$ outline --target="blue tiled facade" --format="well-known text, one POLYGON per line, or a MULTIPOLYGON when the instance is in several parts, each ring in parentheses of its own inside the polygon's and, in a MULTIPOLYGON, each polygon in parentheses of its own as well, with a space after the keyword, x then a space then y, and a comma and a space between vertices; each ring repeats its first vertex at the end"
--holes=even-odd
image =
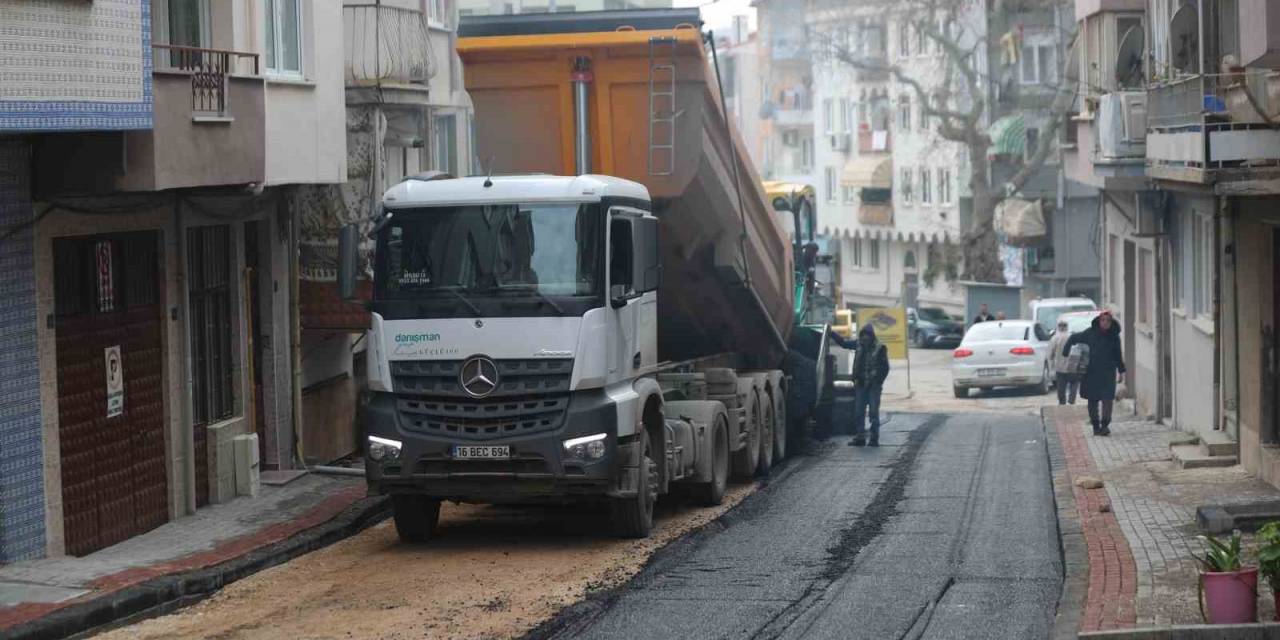
MULTIPOLYGON (((113 101, 32 101, 0 100, 0 132, 82 131, 133 130, 152 128, 154 121, 150 0, 112 0, 118 4, 140 3, 140 13, 142 77, 142 95, 140 100, 131 102, 113 101)), ((108 9, 106 18, 114 20, 123 19, 116 11, 108 9)), ((59 52, 59 46, 50 45, 49 50, 59 52)), ((138 19, 139 15, 135 13, 133 19, 138 19)))
POLYGON ((20 141, 0 139, 0 316, 0 562, 39 557, 45 550, 45 516, 39 376, 36 346, 36 316, 32 221, 33 211, 30 200, 29 147, 20 141))

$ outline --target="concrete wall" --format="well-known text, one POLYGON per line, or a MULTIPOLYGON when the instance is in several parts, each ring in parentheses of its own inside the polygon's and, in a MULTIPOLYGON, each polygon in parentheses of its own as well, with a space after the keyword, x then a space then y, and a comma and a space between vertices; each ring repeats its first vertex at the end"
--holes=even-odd
MULTIPOLYGON (((1190 306, 1192 279, 1195 266, 1189 225, 1174 224, 1174 232, 1169 239, 1169 265, 1180 264, 1182 276, 1179 283, 1170 283, 1171 323, 1171 342, 1173 346, 1173 417, 1175 425, 1184 431, 1195 432, 1213 430, 1216 399, 1214 392, 1214 369, 1215 327, 1211 307, 1197 314, 1190 306), (1182 290, 1181 296, 1176 289, 1180 283, 1182 290)), ((1184 220, 1193 215, 1206 221, 1213 216, 1216 204, 1212 197, 1187 194, 1175 194, 1172 212, 1175 220, 1184 220)), ((1211 257, 1204 268, 1213 269, 1213 262, 1211 257)))
POLYGON ((1143 250, 1152 252, 1153 265, 1156 248, 1154 239, 1134 237, 1136 230, 1129 221, 1134 219, 1134 213, 1128 203, 1133 201, 1131 194, 1115 193, 1113 199, 1104 199, 1104 230, 1101 250, 1103 254, 1103 299, 1100 305, 1113 311, 1123 330, 1122 339, 1128 372, 1126 384, 1135 401, 1135 409, 1140 416, 1153 416, 1158 408, 1161 381, 1159 376, 1157 343, 1154 302, 1157 284, 1154 267, 1148 276, 1146 284, 1152 298, 1153 312, 1145 323, 1139 321, 1138 304, 1139 276, 1137 265, 1143 250), (1126 266, 1125 245, 1132 246, 1133 266, 1132 271, 1126 266))

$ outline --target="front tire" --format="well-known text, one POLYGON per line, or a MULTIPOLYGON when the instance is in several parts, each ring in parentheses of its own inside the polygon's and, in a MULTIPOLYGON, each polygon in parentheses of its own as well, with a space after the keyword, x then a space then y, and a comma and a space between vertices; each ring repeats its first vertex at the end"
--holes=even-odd
POLYGON ((967 399, 970 394, 968 388, 963 386, 953 385, 953 393, 956 398, 967 399))
POLYGON ((613 523, 617 534, 622 537, 633 538, 647 538, 652 529, 654 507, 658 490, 658 466, 652 455, 650 436, 646 431, 639 435, 642 448, 640 462, 639 485, 635 496, 610 500, 610 504, 613 523))
POLYGON ((435 536, 439 518, 441 501, 415 495, 393 495, 392 500, 393 517, 396 530, 401 542, 412 544, 426 542, 435 536))
POLYGON ((729 472, 729 446, 728 427, 726 421, 722 418, 717 418, 714 428, 714 441, 712 455, 712 481, 692 486, 692 494, 696 502, 703 506, 716 506, 721 504, 727 489, 727 484, 729 472))

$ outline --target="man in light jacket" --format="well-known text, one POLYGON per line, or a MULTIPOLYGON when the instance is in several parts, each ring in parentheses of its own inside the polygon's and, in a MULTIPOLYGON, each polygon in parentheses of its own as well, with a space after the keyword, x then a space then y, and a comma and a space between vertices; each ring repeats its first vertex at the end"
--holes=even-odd
POLYGON ((1063 353, 1065 345, 1070 336, 1068 325, 1065 320, 1058 320, 1056 331, 1050 340, 1049 347, 1049 366, 1055 373, 1055 383, 1059 405, 1075 404, 1077 394, 1079 386, 1079 376, 1070 366, 1068 355, 1063 353))

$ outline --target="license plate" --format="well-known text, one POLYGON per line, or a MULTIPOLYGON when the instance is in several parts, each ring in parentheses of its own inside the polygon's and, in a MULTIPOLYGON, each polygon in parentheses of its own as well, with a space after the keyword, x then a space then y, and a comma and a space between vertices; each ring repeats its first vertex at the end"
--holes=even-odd
POLYGON ((510 458, 510 447, 506 445, 493 446, 455 445, 453 448, 453 459, 472 459, 505 460, 510 458))
POLYGON ((1005 369, 990 369, 979 369, 977 373, 979 377, 999 377, 1005 375, 1005 369))

